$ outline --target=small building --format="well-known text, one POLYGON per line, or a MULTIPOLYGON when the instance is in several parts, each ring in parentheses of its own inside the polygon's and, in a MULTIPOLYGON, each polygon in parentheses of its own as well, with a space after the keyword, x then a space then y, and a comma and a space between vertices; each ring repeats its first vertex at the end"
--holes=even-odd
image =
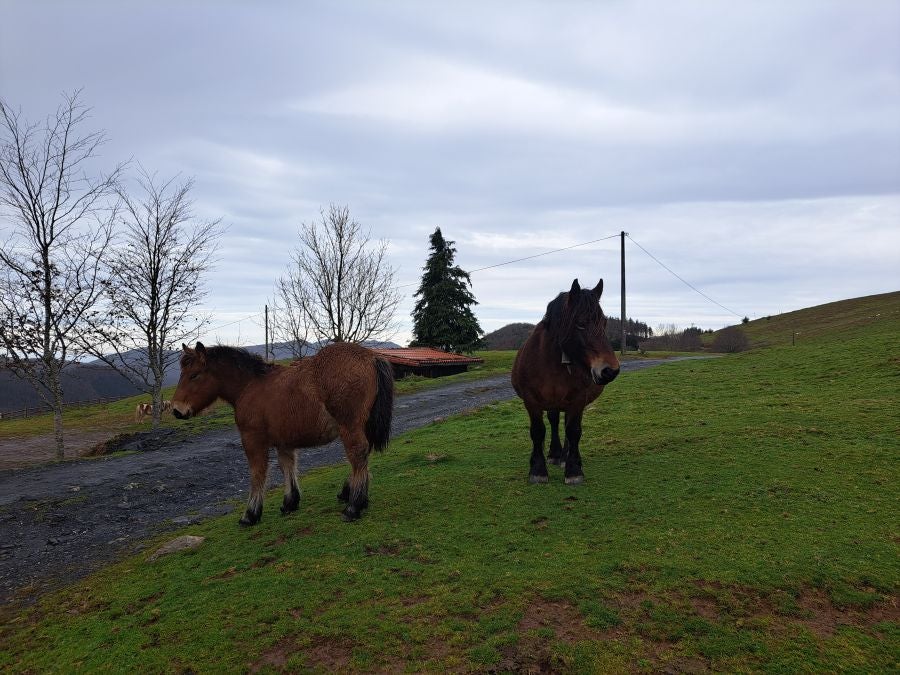
POLYGON ((394 373, 394 378, 399 379, 408 375, 413 374, 428 377, 437 377, 459 373, 467 371, 469 365, 482 363, 484 359, 445 352, 437 349, 425 347, 411 347, 409 348, 371 348, 376 354, 391 363, 394 373))

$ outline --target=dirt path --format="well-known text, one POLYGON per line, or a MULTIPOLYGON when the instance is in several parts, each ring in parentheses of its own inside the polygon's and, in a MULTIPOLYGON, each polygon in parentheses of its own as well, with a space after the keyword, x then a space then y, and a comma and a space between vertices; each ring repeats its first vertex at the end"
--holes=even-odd
MULTIPOLYGON (((205 518, 228 514, 246 499, 248 476, 246 462, 235 428, 180 440, 161 439, 146 451, 131 455, 61 463, 40 467, 0 471, 0 601, 28 601, 53 588, 69 583, 115 558, 141 549, 141 541, 154 533, 176 529, 205 518)), ((460 383, 396 398, 393 430, 394 436, 439 419, 515 396, 507 375, 477 381, 460 383)), ((335 443, 299 452, 300 472, 345 461, 342 445, 335 443)), ((269 475, 270 486, 281 485, 281 474, 273 457, 269 475)), ((658 360, 623 363, 623 371, 658 365, 658 360)))

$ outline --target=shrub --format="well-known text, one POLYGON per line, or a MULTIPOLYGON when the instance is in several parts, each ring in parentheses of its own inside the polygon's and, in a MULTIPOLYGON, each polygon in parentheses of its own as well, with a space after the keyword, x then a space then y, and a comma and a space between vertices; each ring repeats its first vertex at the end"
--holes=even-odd
POLYGON ((731 326, 720 330, 713 340, 712 345, 712 350, 716 352, 727 353, 734 353, 743 351, 749 348, 749 341, 744 331, 737 326, 731 326))

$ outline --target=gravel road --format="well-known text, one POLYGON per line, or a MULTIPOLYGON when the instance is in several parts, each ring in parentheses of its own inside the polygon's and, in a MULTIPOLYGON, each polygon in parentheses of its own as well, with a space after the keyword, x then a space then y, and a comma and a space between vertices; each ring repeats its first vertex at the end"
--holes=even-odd
MULTIPOLYGON (((141 541, 152 535, 233 511, 237 499, 241 510, 247 495, 248 471, 236 428, 178 440, 164 437, 152 440, 137 454, 47 465, 43 467, 0 471, 0 602, 28 602, 51 589, 70 583, 112 560, 141 549, 141 541)), ((395 401, 393 432, 394 436, 455 414, 514 397, 508 374, 398 397, 395 401)), ((345 461, 342 446, 337 442, 298 453, 299 472, 345 461)), ((282 485, 281 473, 273 456, 270 463, 269 486, 282 485)), ((657 365, 663 361, 649 360, 622 364, 625 371, 657 365)), ((340 513, 335 501, 335 518, 340 513)))

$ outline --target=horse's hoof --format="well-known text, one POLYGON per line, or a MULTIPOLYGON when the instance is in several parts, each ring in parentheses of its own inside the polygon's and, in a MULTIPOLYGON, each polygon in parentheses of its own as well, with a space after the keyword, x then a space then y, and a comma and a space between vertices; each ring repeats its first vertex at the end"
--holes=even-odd
POLYGON ((341 517, 344 522, 352 522, 359 519, 361 516, 361 512, 351 506, 349 506, 342 511, 341 517))
POLYGON ((239 521, 240 526, 252 526, 257 524, 261 520, 262 512, 262 508, 260 507, 257 509, 247 509, 239 521))
POLYGON ((299 509, 300 497, 300 490, 294 490, 289 494, 284 497, 282 505, 280 509, 283 516, 296 511, 299 509))
POLYGON ((579 475, 577 476, 571 476, 565 478, 565 484, 570 485, 578 485, 584 482, 584 475, 579 475))
POLYGON ((540 484, 548 482, 548 476, 544 475, 545 476, 535 475, 529 475, 529 483, 534 484, 540 484))

